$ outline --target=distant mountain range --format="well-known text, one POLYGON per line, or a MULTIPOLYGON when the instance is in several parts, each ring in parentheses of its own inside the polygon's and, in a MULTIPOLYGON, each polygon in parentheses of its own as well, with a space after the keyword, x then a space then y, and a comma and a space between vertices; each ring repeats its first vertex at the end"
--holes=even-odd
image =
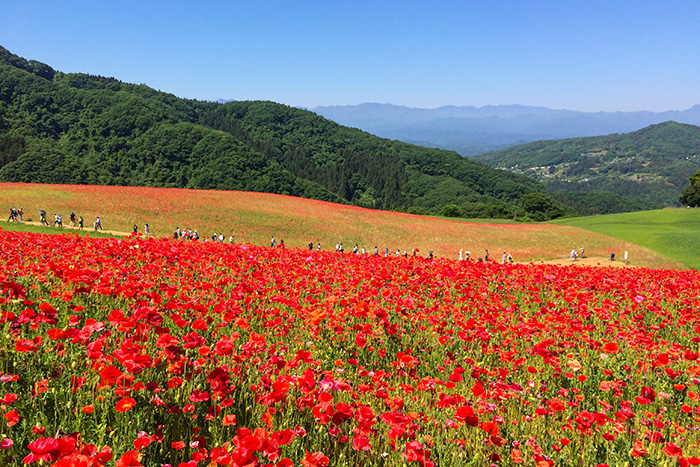
POLYGON ((681 111, 653 112, 644 111, 628 112, 584 112, 517 105, 473 107, 469 106, 447 106, 434 109, 412 108, 387 104, 366 103, 358 105, 317 107, 312 110, 316 113, 343 125, 358 128, 381 137, 427 146, 453 150, 464 156, 470 156, 511 146, 535 141, 579 137, 608 135, 614 133, 627 133, 650 125, 672 120, 681 123, 700 125, 700 105, 681 111))

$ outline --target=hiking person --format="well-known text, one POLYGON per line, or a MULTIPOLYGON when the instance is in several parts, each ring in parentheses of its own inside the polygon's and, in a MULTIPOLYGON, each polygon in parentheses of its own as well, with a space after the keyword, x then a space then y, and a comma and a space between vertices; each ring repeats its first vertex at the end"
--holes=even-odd
POLYGON ((72 227, 75 227, 76 216, 73 211, 71 213, 69 216, 70 224, 68 224, 72 227))
POLYGON ((80 216, 78 222, 80 231, 81 230, 82 230, 84 226, 84 221, 82 216, 80 216))
POLYGON ((19 221, 22 222, 23 218, 23 207, 20 207, 17 213, 19 217, 19 221))
POLYGON ((94 224, 94 230, 97 231, 98 229, 103 230, 101 223, 101 220, 99 216, 98 216, 94 224))
POLYGON ((44 225, 48 226, 50 224, 47 222, 46 215, 46 211, 42 210, 39 210, 41 224, 44 225))

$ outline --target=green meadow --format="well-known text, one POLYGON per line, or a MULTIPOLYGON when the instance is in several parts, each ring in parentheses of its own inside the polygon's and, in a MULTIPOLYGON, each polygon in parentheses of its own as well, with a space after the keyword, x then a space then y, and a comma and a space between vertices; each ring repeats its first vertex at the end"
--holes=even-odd
POLYGON ((554 224, 578 227, 643 246, 680 263, 689 268, 700 269, 700 209, 676 208, 667 209, 563 219, 550 222, 554 224))

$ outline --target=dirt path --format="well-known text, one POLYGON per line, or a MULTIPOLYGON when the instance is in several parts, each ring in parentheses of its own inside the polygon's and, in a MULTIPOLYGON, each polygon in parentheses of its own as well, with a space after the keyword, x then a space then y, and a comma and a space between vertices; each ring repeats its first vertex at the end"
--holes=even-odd
MULTIPOLYGON (((54 228, 58 231, 65 230, 72 230, 86 232, 95 232, 93 225, 85 225, 81 231, 78 226, 70 226, 69 222, 63 224, 63 227, 52 227, 52 223, 49 224, 49 227, 54 228)), ((117 236, 126 236, 131 234, 131 232, 126 232, 110 230, 98 230, 98 232, 109 234, 117 236)), ((18 224, 22 224, 38 226, 42 226, 41 222, 31 221, 23 221, 18 224)), ((6 220, 3 221, 9 224, 14 224, 6 220)))
MULTIPOLYGON (((571 261, 567 258, 560 258, 548 260, 532 261, 535 264, 549 264, 564 265, 587 266, 594 266, 625 267, 633 267, 634 265, 629 264, 623 260, 610 261, 610 259, 605 257, 583 257, 585 258, 580 258, 575 261, 571 261)), ((529 264, 528 262, 523 264, 529 264)))
MULTIPOLYGON (((587 266, 631 267, 635 266, 627 263, 623 260, 619 261, 610 261, 610 259, 605 257, 584 257, 572 262, 567 258, 559 258, 547 260, 515 262, 519 264, 549 264, 562 265, 587 266)), ((128 232, 109 230, 98 230, 100 232, 117 236, 128 236, 132 232, 128 232)), ((63 228, 55 227, 56 231, 67 230, 81 231, 78 226, 73 227, 66 223, 63 228)), ((39 226, 43 225, 39 222, 29 221, 24 221, 20 224, 25 224, 39 226)), ((82 231, 87 232, 93 232, 94 228, 90 225, 84 227, 82 231)), ((11 223, 6 220, 2 219, 3 222, 11 223)))

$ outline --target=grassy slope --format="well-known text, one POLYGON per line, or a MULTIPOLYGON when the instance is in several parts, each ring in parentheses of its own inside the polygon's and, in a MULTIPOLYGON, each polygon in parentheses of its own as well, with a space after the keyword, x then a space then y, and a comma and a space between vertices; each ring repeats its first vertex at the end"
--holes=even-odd
POLYGON ((682 263, 686 267, 700 269, 700 249, 698 245, 700 234, 700 209, 684 209, 680 208, 615 214, 567 219, 552 221, 552 224, 580 227, 592 231, 644 246, 674 260, 682 263))
MULTIPOLYGON (((473 251, 473 258, 482 256, 487 247, 494 259, 499 259, 503 251, 509 251, 517 261, 541 260, 561 257, 584 244, 589 256, 609 256, 610 252, 631 251, 631 265, 680 267, 680 263, 665 259, 648 249, 579 228, 546 224, 482 224, 438 219, 406 214, 365 209, 287 196, 245 192, 151 188, 0 183, 0 207, 24 207, 25 217, 37 218, 38 209, 46 210, 50 219, 55 211, 67 217, 71 211, 83 216, 88 227, 99 214, 105 229, 129 232, 135 222, 141 231, 147 221, 154 236, 169 236, 176 227, 197 229, 203 238, 217 232, 235 236, 236 241, 267 245, 272 235, 279 241, 282 237, 288 247, 306 247, 309 241, 320 242, 325 250, 332 249, 339 240, 349 252, 355 243, 372 253, 375 244, 382 250, 387 246, 390 252, 419 249, 422 256, 432 249, 436 256, 456 259, 460 249, 473 251)), ((0 224, 7 229, 10 224, 0 224)))

